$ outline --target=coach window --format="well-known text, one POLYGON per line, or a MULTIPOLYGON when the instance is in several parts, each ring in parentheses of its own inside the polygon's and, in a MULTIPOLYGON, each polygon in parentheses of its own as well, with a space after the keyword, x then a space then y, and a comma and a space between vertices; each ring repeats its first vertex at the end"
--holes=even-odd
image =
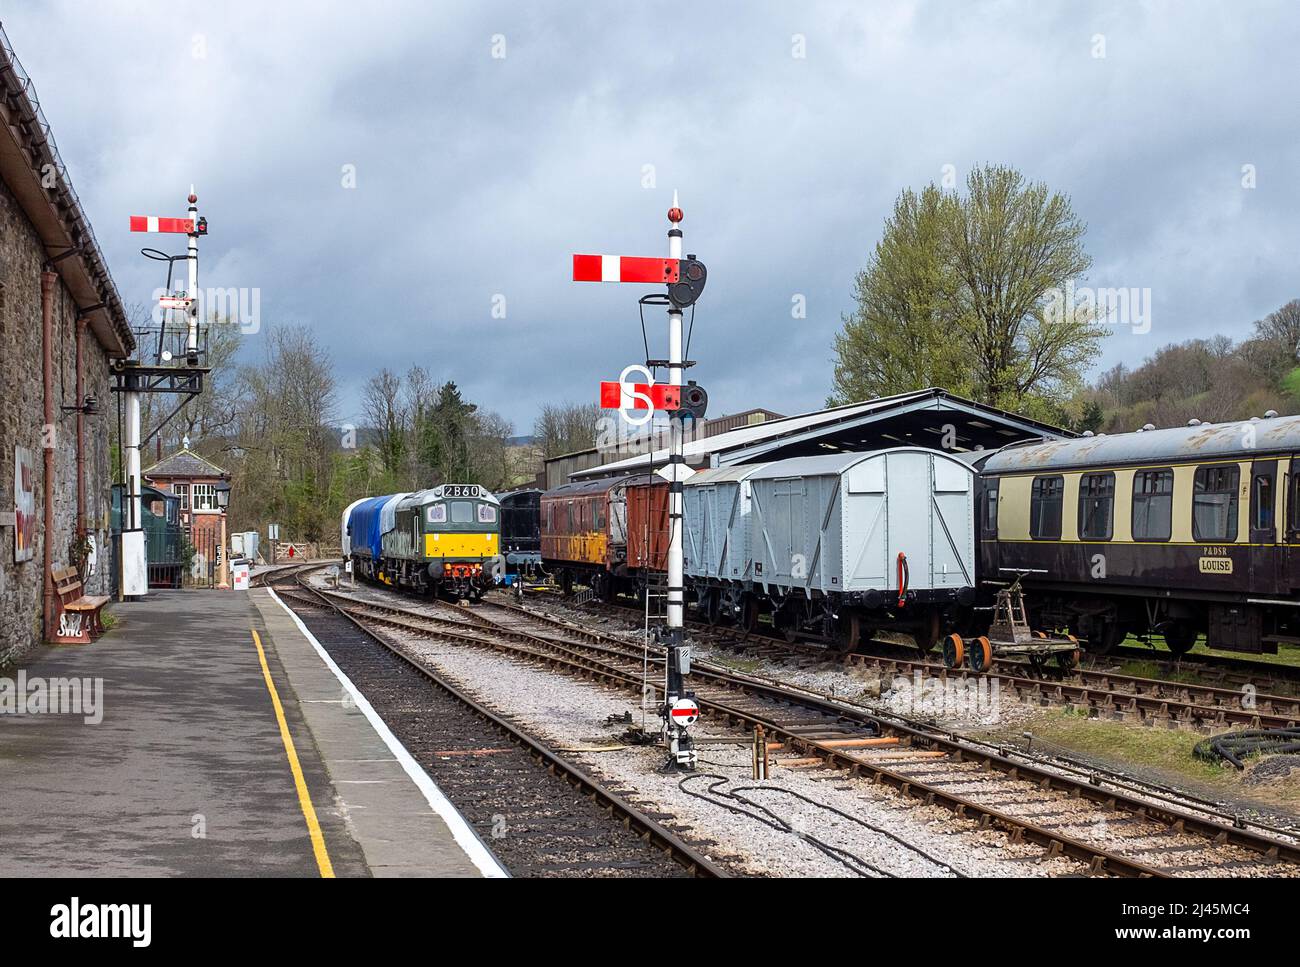
POLYGON ((998 509, 999 483, 997 478, 990 478, 985 486, 984 497, 984 535, 989 538, 996 538, 998 527, 998 509))
POLYGON ((594 502, 595 518, 595 530, 604 532, 606 524, 605 509, 603 505, 603 501, 599 498, 594 502))
POLYGON ((1172 469, 1137 471, 1134 477, 1132 505, 1132 536, 1135 541, 1168 541, 1171 536, 1172 521, 1173 475, 1172 469))
POLYGON ((1078 515, 1078 532, 1081 540, 1110 540, 1113 532, 1113 511, 1115 478, 1113 472, 1083 474, 1080 479, 1078 515))
POLYGON ((1030 525, 1030 536, 1035 539, 1058 540, 1061 535, 1062 508, 1064 484, 1063 476, 1058 475, 1034 478, 1031 490, 1030 525))
POLYGON ((1271 474, 1259 474, 1254 477, 1253 484, 1253 499, 1252 528, 1256 530, 1271 530, 1274 526, 1274 501, 1272 493, 1273 483, 1273 478, 1271 474))
POLYGON ((1240 472, 1237 466, 1219 465, 1199 468, 1195 471, 1193 501, 1193 538, 1198 541, 1234 542, 1237 536, 1238 488, 1240 481, 1240 472))

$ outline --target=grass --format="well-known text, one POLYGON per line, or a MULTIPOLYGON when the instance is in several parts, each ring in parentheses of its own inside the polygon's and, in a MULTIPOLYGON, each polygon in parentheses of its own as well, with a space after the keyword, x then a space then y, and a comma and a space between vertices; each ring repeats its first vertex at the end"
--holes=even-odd
POLYGON ((114 613, 107 610, 101 610, 100 615, 100 622, 105 631, 112 630, 118 622, 118 618, 114 613))
MULTIPOLYGON (((1243 659, 1275 664, 1300 666, 1300 648, 1283 643, 1278 646, 1277 655, 1260 653, 1231 651, 1205 648, 1203 636, 1199 638, 1193 648, 1197 652, 1220 657, 1243 659)), ((1151 640, 1155 657, 1161 660, 1174 660, 1177 656, 1168 650, 1162 638, 1154 635, 1151 640)), ((1147 647, 1146 642, 1130 636, 1122 643, 1126 646, 1147 647)))
POLYGON ((1225 763, 1209 763, 1193 756, 1193 747, 1207 736, 1187 730, 1144 726, 1088 717, 1076 710, 1056 708, 1045 710, 1004 738, 1019 737, 1024 730, 1033 733, 1033 749, 1042 752, 1061 752, 1158 783, 1187 789, 1194 794, 1208 797, 1225 796, 1295 810, 1300 804, 1300 778, 1252 786, 1243 784, 1244 773, 1225 763))

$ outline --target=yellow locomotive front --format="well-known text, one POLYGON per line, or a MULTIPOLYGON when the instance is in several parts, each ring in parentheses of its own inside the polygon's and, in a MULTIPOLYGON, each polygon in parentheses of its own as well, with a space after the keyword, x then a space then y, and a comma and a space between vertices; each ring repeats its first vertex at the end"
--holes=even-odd
POLYGON ((482 487, 472 484, 445 484, 412 496, 408 501, 419 513, 422 558, 431 583, 459 596, 475 599, 494 584, 500 558, 500 509, 496 497, 482 487))

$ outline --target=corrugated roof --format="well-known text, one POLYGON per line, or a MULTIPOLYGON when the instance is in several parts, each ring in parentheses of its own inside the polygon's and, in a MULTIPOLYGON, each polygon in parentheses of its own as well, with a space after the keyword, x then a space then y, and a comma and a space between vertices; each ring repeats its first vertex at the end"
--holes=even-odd
POLYGON ((1029 445, 1012 445, 993 454, 984 466, 985 471, 1002 473, 1090 465, 1145 464, 1252 455, 1272 451, 1300 451, 1300 417, 1291 416, 1101 435, 1029 445))
MULTIPOLYGON (((940 388, 921 390, 828 409, 739 428, 708 438, 695 438, 684 445, 683 454, 688 464, 699 465, 711 455, 739 451, 756 444, 778 441, 823 427, 830 427, 875 414, 927 405, 964 410, 979 414, 981 419, 994 420, 1022 428, 1024 432, 1038 432, 1052 436, 1065 435, 1068 431, 955 396, 940 388)), ((668 451, 662 448, 651 455, 645 454, 575 472, 569 476, 574 480, 662 465, 667 462, 668 451)))

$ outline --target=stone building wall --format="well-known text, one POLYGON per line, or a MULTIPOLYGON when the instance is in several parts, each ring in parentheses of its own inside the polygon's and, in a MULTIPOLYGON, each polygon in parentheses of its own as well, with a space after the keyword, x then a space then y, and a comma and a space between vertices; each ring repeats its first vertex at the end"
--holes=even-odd
MULTIPOLYGON (((0 182, 0 471, 0 510, 14 509, 15 446, 31 450, 35 470, 36 528, 34 558, 21 564, 14 561, 14 527, 0 527, 0 665, 31 650, 40 641, 43 580, 44 502, 41 275, 47 257, 37 233, 7 187, 0 182)), ((54 355, 55 429, 52 438, 55 460, 53 558, 56 567, 67 564, 76 533, 76 414, 64 415, 58 406, 77 403, 75 362, 76 314, 74 302, 60 279, 54 289, 54 355)), ((116 418, 115 398, 110 389, 108 356, 89 328, 83 340, 84 392, 99 397, 100 414, 85 418, 85 482, 87 527, 99 550, 94 573, 87 582, 86 593, 109 593, 108 513, 110 497, 110 421, 116 418)))

